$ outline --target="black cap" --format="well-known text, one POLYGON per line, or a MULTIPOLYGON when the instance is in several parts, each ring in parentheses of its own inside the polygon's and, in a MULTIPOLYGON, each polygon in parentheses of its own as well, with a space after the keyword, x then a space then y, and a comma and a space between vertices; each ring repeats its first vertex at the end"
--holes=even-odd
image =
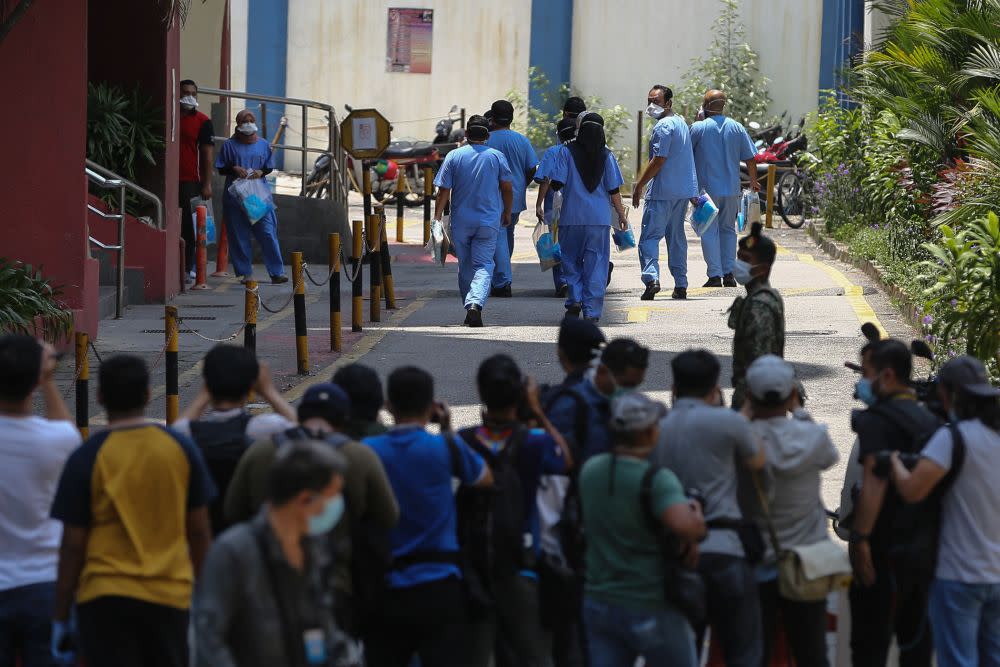
POLYGON ((469 139, 475 141, 485 141, 489 135, 489 122, 485 117, 477 115, 472 115, 467 122, 466 134, 469 139))
POLYGON ((973 395, 985 398, 1000 396, 1000 390, 990 384, 984 365, 976 358, 969 356, 959 356, 947 362, 941 369, 939 373, 939 381, 947 387, 961 390, 973 395))
POLYGON ((512 104, 506 100, 496 100, 491 106, 492 117, 495 122, 508 123, 512 121, 514 116, 514 109, 512 104))
POLYGON ((567 99, 563 107, 563 113, 568 117, 573 118, 586 110, 586 104, 582 98, 574 96, 567 99))
POLYGON ((572 347, 580 349, 588 349, 595 352, 606 342, 605 337, 598 327, 591 321, 577 317, 566 317, 561 324, 558 337, 558 346, 563 347, 572 347))

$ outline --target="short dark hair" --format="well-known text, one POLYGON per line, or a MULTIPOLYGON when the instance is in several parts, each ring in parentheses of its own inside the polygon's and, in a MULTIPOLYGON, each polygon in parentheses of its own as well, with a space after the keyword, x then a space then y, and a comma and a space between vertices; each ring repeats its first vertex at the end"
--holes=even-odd
POLYGON ((610 369, 613 374, 618 375, 625 372, 629 368, 647 369, 648 365, 650 350, 630 338, 615 338, 605 346, 601 356, 601 362, 610 369))
POLYGON ((671 361, 675 398, 701 398, 707 396, 718 384, 721 368, 719 361, 715 355, 705 349, 693 349, 682 352, 671 361))
POLYGON ((241 401, 249 394, 257 380, 260 371, 259 364, 253 352, 246 348, 234 345, 220 344, 212 348, 206 355, 204 359, 203 376, 208 390, 214 401, 241 401))
POLYGON ((29 397, 39 382, 42 363, 42 346, 33 338, 24 334, 7 334, 0 337, 0 400, 9 401, 22 401, 29 397))
POLYGON ((570 96, 565 102, 563 106, 563 113, 569 118, 574 118, 584 111, 586 111, 586 103, 580 96, 570 96))
POLYGON ((480 398, 487 409, 495 410, 507 408, 517 405, 521 400, 524 394, 523 387, 523 376, 515 361, 509 355, 499 354, 490 357, 483 361, 479 367, 477 374, 477 387, 480 398))
POLYGON ((774 242, 768 237, 763 234, 763 225, 759 222, 752 225, 750 234, 740 239, 738 247, 751 253, 757 261, 769 265, 773 265, 777 254, 777 248, 774 242))
POLYGON ((416 417, 422 415, 430 409, 434 400, 434 382, 432 377, 426 370, 413 366, 404 366, 393 371, 389 376, 387 386, 388 399, 396 415, 406 417, 416 417))
POLYGON ((651 90, 658 90, 663 92, 664 97, 664 101, 670 101, 673 96, 673 92, 668 86, 661 84, 654 84, 651 88, 651 90))
POLYGON ((332 382, 342 388, 347 394, 351 402, 351 416, 356 419, 371 422, 376 420, 385 402, 382 383, 376 371, 366 365, 355 363, 339 369, 332 377, 332 382))
POLYGON ((120 413, 133 412, 144 408, 148 398, 150 376, 146 363, 141 357, 123 354, 114 356, 103 361, 99 368, 99 389, 104 407, 110 413, 120 413))
POLYGON ((186 85, 193 86, 198 92, 198 86, 194 80, 190 79, 185 79, 180 81, 178 88, 180 89, 186 85))
POLYGON ((892 369, 900 382, 909 383, 912 372, 912 354, 909 347, 901 341, 894 339, 888 339, 877 342, 872 348, 869 362, 877 372, 887 369, 892 369))
POLYGON ((280 448, 268 474, 267 499, 275 506, 285 505, 299 495, 302 491, 321 492, 328 486, 335 476, 343 473, 345 467, 344 458, 327 444, 311 440, 290 441, 280 448))

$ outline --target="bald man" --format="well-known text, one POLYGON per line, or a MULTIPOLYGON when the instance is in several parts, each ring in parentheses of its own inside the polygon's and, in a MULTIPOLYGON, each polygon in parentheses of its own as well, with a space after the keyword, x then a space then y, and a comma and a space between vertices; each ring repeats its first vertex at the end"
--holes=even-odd
POLYGON ((727 98, 721 90, 708 90, 704 97, 703 104, 704 119, 692 125, 690 133, 699 187, 707 191, 720 210, 717 221, 701 238, 703 255, 708 266, 706 287, 737 287, 732 274, 736 257, 737 235, 735 226, 740 204, 740 160, 746 162, 752 190, 759 190, 755 162, 756 148, 742 124, 724 115, 727 98))

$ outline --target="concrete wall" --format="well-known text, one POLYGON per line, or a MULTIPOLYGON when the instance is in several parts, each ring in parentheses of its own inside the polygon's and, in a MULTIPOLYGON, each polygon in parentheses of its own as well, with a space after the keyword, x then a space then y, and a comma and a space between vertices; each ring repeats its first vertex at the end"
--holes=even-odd
POLYGON ((881 43, 884 31, 892 24, 892 17, 880 10, 873 8, 871 0, 866 0, 864 31, 864 41, 866 48, 876 47, 881 43))
MULTIPOLYGON (((180 38, 180 79, 194 79, 201 87, 218 87, 220 80, 221 55, 220 42, 222 36, 225 5, 225 0, 213 0, 209 2, 192 2, 180 38)), ((208 113, 207 105, 216 99, 207 96, 201 101, 202 111, 208 113)))

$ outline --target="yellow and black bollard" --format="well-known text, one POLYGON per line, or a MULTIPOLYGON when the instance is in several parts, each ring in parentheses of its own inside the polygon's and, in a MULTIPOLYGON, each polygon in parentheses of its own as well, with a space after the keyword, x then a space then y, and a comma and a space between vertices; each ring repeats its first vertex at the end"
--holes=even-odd
POLYGON ((341 251, 341 241, 339 233, 330 233, 328 237, 329 249, 329 267, 330 271, 329 290, 330 312, 330 351, 342 351, 342 336, 341 295, 340 291, 341 285, 340 275, 341 269, 340 255, 341 251))
POLYGON ((302 264, 302 252, 292 252, 292 276, 294 289, 293 298, 296 344, 297 369, 299 375, 309 375, 309 361, 305 298, 305 288, 302 264))
POLYGON ((394 291, 394 286, 391 267, 391 260, 383 216, 383 219, 380 252, 381 261, 382 283, 385 300, 386 309, 395 309, 396 305, 394 291))
POLYGON ((246 281, 245 288, 244 335, 244 347, 256 354, 256 336, 258 309, 258 300, 256 291, 257 287, 256 281, 246 281))
POLYGON ((433 194, 433 172, 430 167, 426 167, 423 172, 424 176, 423 180, 424 188, 424 199, 423 204, 424 208, 423 223, 423 244, 425 245, 430 242, 431 226, 431 205, 433 194))
POLYGON ((397 197, 396 237, 396 242, 400 243, 404 242, 404 205, 405 195, 404 191, 407 185, 405 174, 402 170, 398 173, 396 193, 397 197))
POLYGON ((363 207, 366 221, 372 212, 372 189, 370 169, 365 165, 362 166, 363 174, 362 190, 363 194, 363 207))
POLYGON ((166 306, 164 319, 166 344, 165 357, 166 383, 166 421, 168 425, 177 420, 179 413, 178 351, 178 331, 177 310, 176 306, 166 306))
POLYGON ((363 312, 362 273, 363 249, 363 221, 354 220, 352 226, 352 269, 354 276, 352 283, 352 332, 358 332, 362 331, 363 312))
POLYGON ((381 238, 380 223, 383 217, 375 213, 367 221, 366 237, 368 241, 369 257, 370 297, 370 322, 381 322, 381 297, 382 279, 380 245, 381 238))
POLYGON ((89 435, 89 379, 88 336, 87 332, 75 332, 75 358, 76 424, 82 436, 85 440, 89 435))
POLYGON ((766 228, 773 228, 774 190, 775 192, 776 170, 777 168, 775 164, 768 164, 767 181, 766 206, 766 228))

